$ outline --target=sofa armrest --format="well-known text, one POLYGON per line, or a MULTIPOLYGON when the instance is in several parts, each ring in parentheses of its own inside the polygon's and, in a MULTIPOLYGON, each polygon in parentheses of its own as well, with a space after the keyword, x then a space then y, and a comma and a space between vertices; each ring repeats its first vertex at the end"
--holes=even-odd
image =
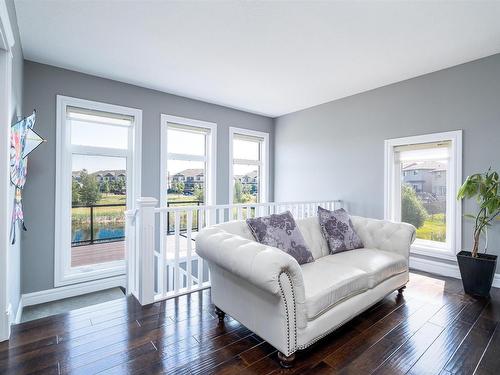
POLYGON ((413 225, 405 223, 398 223, 384 220, 380 220, 361 217, 353 216, 352 221, 354 228, 362 240, 365 248, 376 248, 382 250, 394 252, 404 256, 405 258, 409 258, 410 247, 415 239, 416 233, 416 229, 413 225))
POLYGON ((257 287, 275 295, 281 295, 282 291, 279 280, 281 273, 286 273, 290 279, 298 302, 302 302, 304 298, 304 286, 301 268, 295 259, 286 253, 274 247, 264 245, 227 232, 215 226, 202 229, 196 237, 196 251, 199 256, 238 276, 257 287))

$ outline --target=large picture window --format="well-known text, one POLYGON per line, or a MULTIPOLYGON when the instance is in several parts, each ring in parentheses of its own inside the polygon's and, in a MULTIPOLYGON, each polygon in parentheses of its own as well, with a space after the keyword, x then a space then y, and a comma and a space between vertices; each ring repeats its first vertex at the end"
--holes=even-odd
POLYGON ((216 124, 208 122, 166 115, 162 115, 162 132, 161 199, 161 204, 169 206, 215 204, 215 172, 216 124))
POLYGON ((386 140, 386 147, 385 169, 386 173, 385 204, 385 213, 386 219, 410 223, 417 228, 416 239, 412 247, 413 252, 431 256, 453 259, 456 252, 460 250, 461 234, 461 212, 460 205, 456 199, 456 193, 461 181, 461 131, 457 131, 419 136, 386 140))
MULTIPOLYGON (((161 152, 160 195, 161 205, 170 207, 212 205, 216 203, 216 176, 215 172, 216 162, 216 150, 217 124, 209 122, 168 115, 161 115, 161 152)), ((196 210, 193 214, 191 230, 196 231, 200 229, 205 218, 196 210)), ((171 211, 167 216, 167 235, 174 233, 175 216, 171 211)), ((187 228, 187 214, 183 212, 180 218, 180 230, 184 232, 187 228)))
POLYGON ((140 139, 141 111, 134 109, 73 98, 57 96, 57 131, 56 212, 55 286, 124 274, 125 256, 125 210, 133 208, 136 198, 140 196, 140 139))
POLYGON ((268 186, 268 134, 266 133, 232 127, 230 130, 230 195, 229 199, 230 203, 256 203, 267 202, 268 186))

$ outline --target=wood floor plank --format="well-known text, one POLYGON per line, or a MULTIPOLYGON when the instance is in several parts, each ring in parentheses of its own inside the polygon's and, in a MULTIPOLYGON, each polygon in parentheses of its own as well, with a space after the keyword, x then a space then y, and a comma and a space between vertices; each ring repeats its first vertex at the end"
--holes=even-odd
POLYGON ((160 363, 166 361, 171 368, 179 368, 203 354, 219 349, 252 334, 247 328, 242 326, 237 322, 232 320, 227 322, 223 325, 219 325, 212 329, 210 329, 196 338, 192 336, 185 340, 180 340, 168 343, 162 338, 152 342, 158 348, 158 355, 146 355, 132 360, 110 369, 104 373, 116 374, 123 373, 138 372, 144 369, 144 363, 151 367, 158 364, 157 369, 161 368, 160 363))
POLYGON ((438 374, 444 367, 464 338, 465 338, 487 303, 481 299, 471 304, 458 315, 457 319, 444 329, 438 337, 418 360, 408 373, 416 375, 425 374, 438 374))
POLYGON ((442 308, 442 306, 430 305, 426 305, 411 315, 400 324, 388 333, 377 342, 366 350, 355 359, 342 369, 342 373, 370 373, 382 362, 396 351, 435 314, 442 308))
POLYGON ((248 367, 258 362, 264 358, 276 352, 276 349, 266 342, 263 341, 251 348, 212 368, 205 370, 205 374, 236 374, 243 373, 241 374, 252 373, 252 374, 259 373, 268 373, 271 371, 266 365, 265 371, 258 372, 254 368, 252 372, 248 367))
POLYGON ((475 371, 475 375, 496 375, 499 373, 500 365, 500 324, 497 324, 495 331, 491 338, 483 355, 475 371))
POLYGON ((127 351, 114 354, 106 357, 100 360, 95 361, 90 363, 86 365, 75 368, 71 368, 67 371, 61 371, 62 374, 86 375, 91 374, 96 374, 104 371, 117 365, 121 364, 134 358, 140 357, 146 353, 158 353, 156 347, 150 342, 145 344, 144 344, 127 351))
POLYGON ((435 314, 413 335, 391 355, 387 357, 384 361, 381 361, 375 373, 380 375, 389 374, 395 374, 406 373, 415 363, 418 359, 440 334, 448 324, 456 319, 469 302, 465 302, 460 298, 448 302, 435 314))
POLYGON ((479 317, 470 331, 446 365, 444 370, 454 374, 469 374, 473 373, 496 328, 498 323, 483 317, 479 317))
MULTIPOLYGON (((187 328, 188 329, 196 328, 198 333, 199 321, 197 319, 177 324, 175 328, 166 326, 159 325, 153 322, 149 325, 140 326, 134 322, 129 323, 126 330, 123 325, 118 329, 119 335, 114 335, 108 330, 104 330, 104 336, 101 336, 102 332, 99 333, 91 332, 81 336, 78 330, 75 338, 65 338, 64 345, 53 346, 45 348, 43 351, 33 351, 24 355, 20 360, 27 363, 31 363, 34 367, 39 368, 44 365, 47 360, 67 362, 78 356, 86 355, 91 358, 92 352, 99 351, 99 348, 106 348, 116 346, 120 347, 126 340, 129 343, 134 342, 135 346, 144 342, 161 338, 168 339, 175 337, 175 333, 179 329, 187 328), (44 359, 42 362, 39 357, 44 359)), ((215 319, 209 314, 207 314, 212 322, 208 327, 217 324, 215 319)), ((174 325, 172 320, 169 325, 174 325)))
POLYGON ((440 334, 444 328, 429 322, 428 322, 412 336, 391 355, 386 360, 381 362, 379 366, 375 369, 374 374, 379 375, 390 375, 403 374, 409 371, 416 362, 440 334))
POLYGON ((221 325, 216 316, 209 289, 142 307, 134 298, 130 297, 75 311, 24 323, 14 327, 11 341, 0 343, 0 374, 95 374, 154 374, 158 373, 191 374, 336 374, 341 373, 356 374, 454 374, 458 373, 497 374, 500 367, 500 290, 492 289, 490 300, 476 300, 464 294, 459 280, 412 272, 409 285, 403 296, 393 293, 310 347, 296 353, 295 367, 286 371, 280 367, 276 349, 228 315, 221 325))
POLYGON ((326 363, 322 361, 310 369, 304 372, 303 373, 303 374, 308 375, 330 375, 335 373, 335 371, 326 363))
POLYGON ((387 334, 402 323, 411 315, 424 306, 424 303, 416 300, 412 300, 372 326, 361 334, 356 336, 333 353, 324 359, 324 362, 331 366, 334 370, 339 371, 353 361, 366 350, 381 339, 387 334))
POLYGON ((179 356, 175 356, 176 361, 173 361, 172 358, 166 358, 143 371, 143 373, 154 373, 166 371, 179 372, 184 372, 186 371, 191 374, 203 374, 205 370, 215 366, 229 359, 258 344, 260 341, 255 335, 251 334, 228 345, 212 351, 207 352, 201 348, 196 352, 191 352, 181 358, 179 356))

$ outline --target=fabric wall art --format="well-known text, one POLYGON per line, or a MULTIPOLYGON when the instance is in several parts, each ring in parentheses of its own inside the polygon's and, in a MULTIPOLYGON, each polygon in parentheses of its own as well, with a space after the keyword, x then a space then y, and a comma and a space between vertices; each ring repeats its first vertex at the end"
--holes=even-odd
POLYGON ((10 165, 10 179, 15 188, 14 202, 12 214, 11 229, 11 234, 12 244, 14 244, 16 239, 16 224, 18 223, 21 228, 25 230, 23 210, 22 205, 22 191, 26 182, 27 168, 27 156, 42 143, 46 141, 33 130, 36 120, 36 110, 31 115, 24 118, 11 126, 10 165))

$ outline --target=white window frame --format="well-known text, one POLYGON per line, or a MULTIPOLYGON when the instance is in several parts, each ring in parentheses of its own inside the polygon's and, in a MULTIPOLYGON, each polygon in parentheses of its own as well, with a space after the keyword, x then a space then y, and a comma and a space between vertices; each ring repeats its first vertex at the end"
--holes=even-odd
POLYGON ((10 182, 10 125, 12 121, 13 111, 11 107, 12 103, 12 73, 13 49, 15 42, 14 35, 5 1, 0 1, 0 123, 2 124, 0 134, 0 342, 9 338, 10 334, 10 325, 13 320, 13 313, 11 303, 11 298, 16 298, 16 296, 10 296, 9 290, 10 286, 9 282, 11 273, 21 272, 18 270, 9 269, 10 260, 9 259, 11 247, 9 235, 10 231, 11 208, 13 199, 11 195, 12 188, 10 182))
POLYGON ((173 159, 191 161, 201 161, 205 163, 206 167, 206 176, 204 176, 205 196, 205 205, 216 205, 216 180, 217 176, 216 169, 217 162, 216 158, 217 152, 217 125, 216 123, 165 114, 161 114, 161 135, 160 190, 160 206, 165 206, 168 198, 168 159, 173 159), (193 155, 169 153, 167 148, 168 142, 168 128, 169 124, 176 125, 182 125, 210 130, 206 140, 205 155, 193 155))
POLYGON ((253 130, 235 127, 230 127, 229 130, 229 198, 228 203, 233 205, 233 175, 234 177, 233 166, 234 162, 233 155, 233 144, 235 135, 240 135, 259 138, 263 139, 260 151, 260 160, 257 162, 253 160, 242 160, 238 159, 237 162, 241 164, 252 164, 260 166, 259 193, 259 203, 264 203, 268 202, 269 186, 269 133, 253 130))
POLYGON ((384 218, 387 220, 400 221, 401 185, 401 172, 395 168, 395 161, 394 148, 398 146, 446 141, 450 141, 450 161, 448 165, 446 215, 447 219, 446 242, 442 243, 435 241, 416 239, 411 248, 411 253, 450 260, 456 260, 456 254, 461 250, 462 234, 462 204, 456 200, 457 192, 462 182, 462 130, 414 136, 385 140, 384 193, 384 218))
POLYGON ((57 103, 56 142, 57 146, 56 157, 55 218, 55 266, 54 283, 56 287, 126 274, 125 260, 104 263, 100 264, 77 267, 71 267, 71 219, 71 198, 72 154, 76 153, 81 154, 126 157, 131 163, 127 167, 127 211, 135 208, 137 198, 141 197, 141 166, 142 110, 99 102, 65 96, 57 95, 57 103), (72 107, 131 116, 134 120, 133 124, 129 129, 128 146, 127 150, 119 150, 111 148, 102 147, 71 145, 71 128, 66 125, 67 107, 72 107))

